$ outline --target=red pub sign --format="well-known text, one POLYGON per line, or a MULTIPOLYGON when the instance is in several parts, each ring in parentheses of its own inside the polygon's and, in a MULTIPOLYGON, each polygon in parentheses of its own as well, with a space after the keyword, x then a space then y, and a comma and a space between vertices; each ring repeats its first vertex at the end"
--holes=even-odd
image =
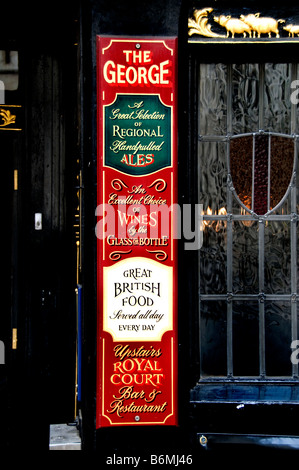
POLYGON ((98 281, 97 382, 97 427, 128 425, 177 425, 177 264, 174 207, 177 203, 177 94, 176 90, 177 56, 177 38, 126 38, 97 36, 98 182, 98 197, 96 233, 98 240, 97 269, 98 281))

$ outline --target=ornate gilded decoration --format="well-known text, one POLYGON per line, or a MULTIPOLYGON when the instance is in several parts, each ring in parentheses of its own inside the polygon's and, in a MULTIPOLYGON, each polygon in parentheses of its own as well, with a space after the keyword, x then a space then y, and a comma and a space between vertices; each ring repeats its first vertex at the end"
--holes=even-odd
POLYGON ((298 37, 299 35, 299 25, 296 25, 290 24, 282 28, 287 31, 288 31, 289 35, 289 37, 294 37, 295 33, 298 37))
POLYGON ((128 186, 122 181, 124 180, 118 179, 114 179, 111 181, 111 185, 114 190, 120 191, 124 188, 128 188, 128 186))
MULTIPOLYGON (((212 24, 210 24, 208 16, 213 12, 213 8, 209 7, 200 10, 194 10, 193 17, 188 19, 189 36, 198 35, 211 38, 235 38, 236 33, 237 35, 243 34, 243 38, 260 38, 266 35, 270 38, 272 38, 273 33, 276 38, 280 38, 280 32, 279 27, 281 23, 285 23, 285 19, 275 19, 271 17, 261 17, 259 12, 246 15, 241 14, 239 18, 235 18, 230 15, 221 14, 217 16, 213 16, 213 20, 226 30, 226 35, 219 34, 212 30, 212 24)), ((299 38, 299 25, 290 24, 283 27, 283 30, 287 31, 292 39, 296 34, 299 38)))
POLYGON ((193 15, 195 19, 189 18, 188 22, 189 36, 194 34, 198 34, 206 37, 215 38, 222 38, 226 36, 215 33, 211 30, 211 26, 208 22, 208 13, 211 13, 213 10, 213 8, 205 8, 201 10, 195 10, 193 15))
POLYGON ((158 179, 156 180, 147 187, 150 188, 155 187, 155 188, 157 192, 162 192, 166 190, 167 184, 165 180, 163 179, 158 179))
POLYGON ((218 23, 222 26, 226 28, 227 32, 227 37, 229 37, 229 33, 231 33, 233 38, 236 33, 239 34, 243 34, 243 37, 246 37, 246 32, 251 38, 251 27, 243 21, 237 18, 232 18, 229 14, 228 16, 222 15, 218 17, 214 16, 214 21, 218 23))
POLYGON ((2 124, 1 122, 0 127, 4 127, 8 126, 12 124, 15 124, 16 120, 16 115, 12 115, 10 111, 6 109, 0 108, 0 115, 2 119, 2 124))
POLYGON ((263 34, 267 34, 270 38, 272 33, 276 34, 277 39, 281 36, 279 34, 278 23, 285 23, 285 20, 281 19, 276 20, 272 18, 266 17, 260 17, 260 12, 255 14, 250 14, 245 16, 243 15, 240 16, 241 20, 245 22, 253 31, 253 37, 256 37, 256 32, 259 38, 263 34))
POLYGON ((130 250, 126 251, 117 251, 110 253, 109 258, 114 261, 117 261, 124 255, 130 254, 132 251, 133 250, 130 250))

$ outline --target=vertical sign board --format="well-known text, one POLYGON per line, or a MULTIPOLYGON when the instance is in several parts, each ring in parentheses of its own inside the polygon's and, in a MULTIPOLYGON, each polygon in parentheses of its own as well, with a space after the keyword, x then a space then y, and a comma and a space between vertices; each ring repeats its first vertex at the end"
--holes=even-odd
POLYGON ((97 427, 128 425, 177 425, 177 328, 176 324, 177 296, 176 284, 177 264, 173 206, 177 201, 177 161, 176 84, 177 38, 126 38, 97 36, 98 131, 98 199, 96 233, 98 238, 98 251, 97 268, 98 272, 97 393, 97 427))

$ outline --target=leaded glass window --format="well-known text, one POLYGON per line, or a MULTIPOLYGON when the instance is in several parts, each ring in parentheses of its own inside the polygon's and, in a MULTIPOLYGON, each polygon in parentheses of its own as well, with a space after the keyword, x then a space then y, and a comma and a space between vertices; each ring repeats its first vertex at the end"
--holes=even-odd
POLYGON ((298 108, 291 100, 292 82, 299 78, 299 68, 297 64, 283 63, 248 63, 244 64, 198 63, 196 67, 198 90, 198 176, 199 202, 203 204, 204 216, 204 228, 203 245, 199 253, 200 293, 199 333, 200 369, 198 374, 199 384, 218 382, 251 381, 261 383, 286 380, 293 381, 298 379, 298 365, 291 362, 291 342, 298 338, 298 270, 297 266, 298 184, 295 179, 298 154, 298 108))

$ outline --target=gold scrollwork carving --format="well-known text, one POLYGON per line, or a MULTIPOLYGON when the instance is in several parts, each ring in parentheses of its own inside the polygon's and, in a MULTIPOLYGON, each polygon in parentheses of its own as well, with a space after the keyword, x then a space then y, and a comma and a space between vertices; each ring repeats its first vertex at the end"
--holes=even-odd
POLYGON ((158 179, 156 180, 148 186, 148 188, 152 188, 154 185, 157 192, 162 192, 166 189, 167 185, 166 181, 163 179, 158 179))
POLYGON ((124 188, 128 188, 128 186, 120 179, 113 179, 111 182, 111 184, 112 188, 118 191, 120 191, 124 188))
POLYGON ((8 126, 12 124, 15 124, 16 120, 16 115, 12 115, 10 111, 2 108, 0 108, 0 115, 2 119, 2 124, 1 122, 0 127, 4 127, 8 126))
POLYGON ((129 251, 118 251, 112 252, 109 256, 110 259, 114 261, 120 260, 119 259, 123 256, 121 255, 129 254, 133 251, 131 250, 127 250, 129 251))
POLYGON ((160 261, 164 261, 166 260, 168 256, 167 253, 161 250, 146 250, 147 252, 155 254, 156 259, 160 261))
POLYGON ((226 37, 216 33, 211 30, 211 26, 208 22, 208 13, 211 13, 214 9, 209 7, 201 10, 195 10, 193 15, 194 19, 189 17, 188 21, 189 35, 190 36, 194 34, 198 34, 206 37, 215 38, 221 38, 226 37))
POLYGON ((225 15, 221 15, 219 16, 214 16, 214 21, 218 23, 226 29, 227 33, 227 37, 229 37, 229 33, 232 33, 231 34, 234 39, 235 34, 243 34, 243 37, 246 37, 247 32, 250 38, 252 36, 251 31, 252 31, 251 26, 249 26, 246 22, 241 19, 236 18, 232 18, 230 15, 226 16, 225 15))
MULTIPOLYGON (((259 12, 257 13, 245 15, 241 14, 239 18, 234 18, 229 15, 225 15, 221 14, 213 17, 214 22, 217 23, 226 30, 226 36, 220 35, 212 31, 211 26, 208 22, 208 14, 212 12, 213 8, 205 8, 201 10, 194 10, 193 18, 188 19, 189 36, 196 34, 207 37, 214 38, 224 37, 228 38, 231 33, 231 37, 234 38, 236 34, 242 34, 244 38, 248 36, 250 38, 259 38, 266 33, 270 39, 274 33, 276 38, 280 38, 279 23, 285 23, 285 19, 275 19, 271 17, 261 17, 259 12)), ((284 27, 283 29, 289 32, 289 36, 294 37, 295 33, 299 37, 299 25, 293 25, 291 24, 284 27)))
POLYGON ((271 33, 275 34, 278 39, 280 36, 278 27, 279 23, 285 23, 285 20, 281 19, 275 20, 274 18, 266 17, 260 17, 260 13, 256 13, 254 14, 250 14, 245 16, 243 15, 240 16, 241 20, 248 25, 251 29, 253 33, 253 37, 257 37, 260 38, 262 34, 267 34, 271 39, 271 33))

